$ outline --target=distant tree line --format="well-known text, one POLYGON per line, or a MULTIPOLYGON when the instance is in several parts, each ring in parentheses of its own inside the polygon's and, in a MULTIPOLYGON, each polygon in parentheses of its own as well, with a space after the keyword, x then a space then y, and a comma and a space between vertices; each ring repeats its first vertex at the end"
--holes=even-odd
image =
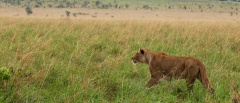
POLYGON ((240 2, 240 0, 217 0, 220 1, 229 1, 240 2))
POLYGON ((117 1, 109 2, 105 3, 99 0, 80 0, 82 1, 78 0, 52 0, 48 1, 42 0, 26 0, 28 1, 22 0, 0 0, 0 2, 12 4, 10 5, 21 5, 23 7, 36 7, 34 8, 42 7, 47 8, 45 7, 54 8, 98 8, 103 9, 114 8, 118 9, 125 8, 129 8, 130 5, 125 3, 126 4, 118 4, 117 1))

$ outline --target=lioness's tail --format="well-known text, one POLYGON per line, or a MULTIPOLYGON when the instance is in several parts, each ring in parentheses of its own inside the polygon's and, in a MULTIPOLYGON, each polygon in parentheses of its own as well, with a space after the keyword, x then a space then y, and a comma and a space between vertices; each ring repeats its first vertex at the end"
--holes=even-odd
POLYGON ((210 82, 207 76, 205 67, 201 62, 199 63, 198 64, 200 68, 199 67, 200 71, 200 75, 199 73, 198 78, 200 80, 204 87, 208 89, 209 92, 213 93, 214 91, 214 90, 211 84, 210 83, 210 82))

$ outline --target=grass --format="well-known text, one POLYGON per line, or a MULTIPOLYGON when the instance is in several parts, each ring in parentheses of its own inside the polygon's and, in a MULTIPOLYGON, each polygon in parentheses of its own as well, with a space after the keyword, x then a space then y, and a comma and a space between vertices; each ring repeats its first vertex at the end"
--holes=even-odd
POLYGON ((141 20, 98 20, 76 19, 47 19, 25 18, 2 18, 0 20, 0 67, 5 67, 10 68, 12 72, 10 80, 6 84, 1 86, 0 95, 0 102, 185 102, 231 102, 234 95, 240 88, 239 76, 240 68, 239 62, 240 60, 240 28, 240 24, 236 22, 226 21, 167 21, 161 20, 157 21, 149 20, 145 21, 141 20), (132 65, 130 58, 140 47, 158 51, 166 52, 170 55, 185 56, 190 56, 200 59, 206 66, 208 76, 215 90, 215 94, 212 95, 205 90, 199 81, 194 84, 194 91, 190 93, 186 91, 186 84, 184 80, 174 80, 171 84, 166 81, 163 81, 155 87, 150 89, 143 87, 149 78, 149 73, 147 65, 142 64, 132 65))

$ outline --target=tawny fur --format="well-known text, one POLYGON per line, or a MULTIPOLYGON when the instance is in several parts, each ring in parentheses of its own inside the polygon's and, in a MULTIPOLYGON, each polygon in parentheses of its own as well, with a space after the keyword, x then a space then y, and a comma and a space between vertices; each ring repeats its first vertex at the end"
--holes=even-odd
POLYGON ((151 78, 146 85, 146 86, 151 87, 159 83, 164 78, 170 81, 171 81, 172 78, 182 79, 186 79, 188 89, 191 90, 192 90, 193 86, 195 80, 198 79, 209 92, 213 93, 214 91, 213 87, 211 85, 207 76, 205 67, 201 62, 200 60, 194 58, 188 57, 184 57, 170 56, 165 53, 151 51, 151 50, 144 49, 140 49, 131 59, 132 59, 133 63, 138 63, 136 62, 144 63, 149 65, 150 75, 151 73, 151 78))

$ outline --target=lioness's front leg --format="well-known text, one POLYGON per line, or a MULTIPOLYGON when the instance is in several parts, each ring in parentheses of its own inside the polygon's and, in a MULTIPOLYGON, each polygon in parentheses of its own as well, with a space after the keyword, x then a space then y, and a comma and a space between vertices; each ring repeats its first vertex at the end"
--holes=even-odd
POLYGON ((155 73, 151 72, 151 78, 146 85, 147 87, 151 87, 159 83, 161 78, 163 77, 163 74, 160 72, 153 72, 155 73))
POLYGON ((151 78, 146 85, 146 87, 150 87, 149 88, 157 84, 158 84, 158 80, 154 78, 151 78))

